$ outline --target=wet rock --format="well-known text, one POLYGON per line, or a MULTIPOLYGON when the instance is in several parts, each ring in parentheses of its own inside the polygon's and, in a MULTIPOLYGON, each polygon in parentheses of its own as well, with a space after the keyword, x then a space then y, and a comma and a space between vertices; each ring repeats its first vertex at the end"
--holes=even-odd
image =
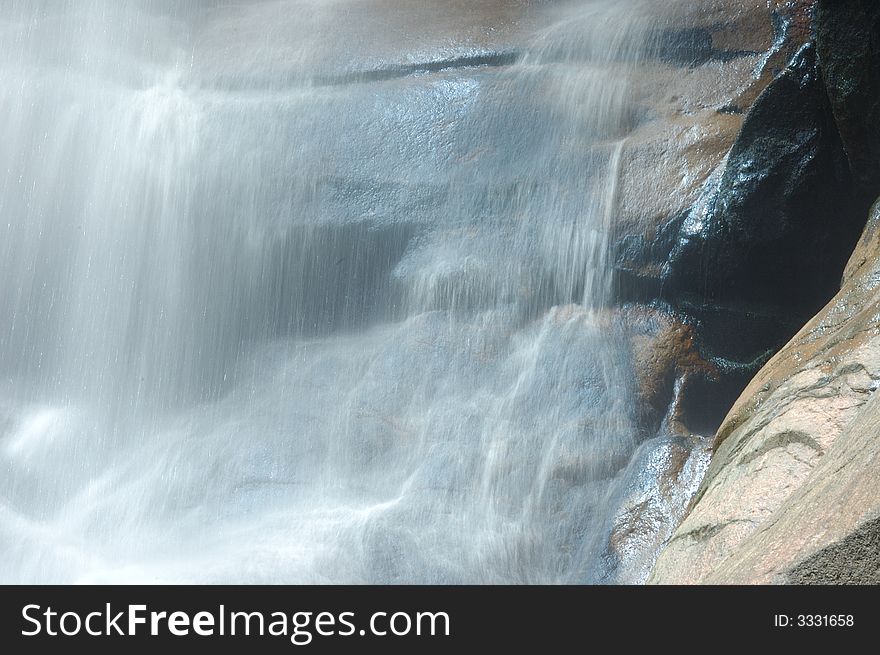
POLYGON ((873 533, 867 526, 880 515, 880 478, 875 474, 880 463, 880 447, 877 437, 880 398, 874 392, 880 385, 880 237, 880 204, 874 206, 867 228, 845 270, 843 289, 754 378, 728 415, 715 438, 713 459, 693 506, 658 561, 650 581, 664 583, 741 583, 829 581, 841 572, 832 567, 829 553, 843 553, 853 559, 873 533))
MULTIPOLYGON (((736 93, 735 88, 730 88, 727 96, 701 97, 689 91, 680 81, 677 89, 672 81, 670 94, 677 106, 688 103, 689 111, 675 111, 640 125, 628 137, 622 154, 621 187, 615 231, 622 236, 616 241, 614 268, 618 293, 623 298, 634 299, 657 298, 660 294, 661 268, 677 237, 678 226, 669 218, 683 214, 697 199, 704 183, 732 145, 742 121, 740 116, 718 114, 714 107, 736 93), (656 174, 646 177, 642 172, 648 169, 656 170, 656 174)), ((689 82, 695 86, 703 86, 703 71, 696 71, 690 76, 699 78, 689 82)))
POLYGON ((615 269, 618 292, 621 298, 641 300, 656 298, 661 294, 663 267, 678 238, 681 223, 692 208, 698 205, 702 191, 711 180, 717 186, 727 153, 731 150, 743 125, 744 113, 808 38, 812 1, 780 2, 764 6, 726 0, 699 4, 677 3, 669 8, 668 21, 681 29, 710 34, 712 51, 742 54, 737 57, 717 57, 691 69, 665 67, 655 62, 644 62, 633 84, 639 89, 646 119, 628 136, 624 150, 618 215, 615 225, 615 269), (656 173, 646 179, 640 172, 652 168, 656 173))
POLYGON ((397 305, 399 292, 393 283, 391 272, 404 253, 417 228, 405 223, 378 226, 367 222, 342 224, 290 225, 284 237, 271 244, 264 266, 269 283, 268 306, 261 308, 263 314, 271 317, 270 323, 278 335, 288 336, 293 335, 331 334, 340 330, 362 327, 378 320, 382 308, 397 305), (328 285, 343 292, 328 299, 325 289, 328 285))
POLYGON ((819 0, 817 15, 817 44, 822 73, 831 103, 836 123, 841 136, 851 169, 865 192, 875 196, 880 190, 880 4, 872 0, 819 0))
POLYGON ((710 458, 708 439, 693 435, 681 436, 663 435, 644 443, 635 454, 627 472, 631 481, 613 519, 609 543, 609 555, 616 563, 617 578, 613 581, 618 584, 641 584, 646 580, 662 547, 669 538, 682 517, 704 474, 710 458))
MULTIPOLYGON (((812 49, 807 48, 791 69, 785 66, 809 38, 814 0, 769 3, 762 6, 725 0, 696 5, 676 3, 667 17, 680 33, 702 38, 687 69, 646 61, 636 76, 645 118, 627 137, 623 151, 613 257, 615 291, 620 299, 649 304, 661 297, 689 319, 695 350, 711 363, 712 374, 691 374, 679 400, 680 412, 694 432, 713 432, 750 378, 817 308, 813 290, 804 289, 800 300, 772 288, 779 276, 767 272, 776 265, 786 271, 794 265, 779 258, 780 251, 796 259, 797 247, 824 248, 834 228, 823 224, 815 199, 828 191, 800 185, 802 170, 811 171, 815 181, 826 176, 843 190, 831 197, 843 207, 848 178, 827 101, 822 105, 823 92, 812 49), (818 209, 806 229, 794 217, 805 204, 818 209), (718 250, 723 251, 726 269, 718 271, 718 250), (647 178, 640 172, 650 169, 656 172, 647 178), (788 105, 799 106, 793 116, 788 105), (787 245, 793 234, 796 246, 787 245)), ((857 233, 841 230, 829 241, 851 239, 828 267, 820 259, 813 279, 822 279, 825 297, 829 297, 857 233)), ((805 276, 802 270, 791 276, 791 287, 805 276)), ((800 261, 801 270, 815 265, 815 259, 800 261)), ((661 50, 659 58, 671 61, 661 50)))
POLYGON ((773 29, 773 44, 768 48, 755 70, 754 83, 747 88, 729 105, 721 111, 744 112, 752 106, 762 91, 783 71, 802 45, 811 40, 815 0, 778 0, 770 6, 773 29))
POLYGON ((385 79, 407 71, 434 70, 445 63, 495 61, 522 47, 524 30, 535 25, 537 12, 529 12, 529 0, 488 0, 477 3, 460 0, 440 0, 436 2, 402 3, 391 0, 369 0, 329 4, 320 0, 286 0, 281 8, 278 3, 241 3, 207 9, 194 35, 199 46, 193 50, 192 69, 199 84, 224 88, 287 87, 302 83, 341 83, 385 79), (255 77, 255 70, 263 71, 262 75, 255 77))
POLYGON ((691 25, 697 31, 707 33, 710 38, 707 60, 730 61, 752 54, 757 55, 748 84, 720 110, 726 113, 744 114, 770 82, 777 77, 800 47, 811 39, 812 19, 815 0, 777 0, 761 5, 743 0, 711 0, 707 2, 678 4, 672 7, 669 17, 675 24, 691 25))
POLYGON ((864 223, 864 214, 852 199, 852 183, 816 63, 815 47, 804 46, 786 70, 765 90, 753 106, 718 177, 708 183, 703 196, 682 218, 678 236, 663 273, 663 292, 676 305, 707 324, 701 329, 705 354, 717 360, 728 360, 734 368, 745 366, 754 372, 768 349, 775 350, 836 291, 839 276, 864 223))
POLYGON ((698 4, 681 2, 673 4, 668 10, 668 18, 671 23, 704 30, 710 34, 712 49, 719 51, 746 50, 760 52, 769 50, 776 37, 772 16, 782 11, 788 12, 795 3, 783 1, 775 1, 764 3, 757 3, 746 0, 705 0, 698 4))
POLYGON ((681 399, 697 379, 713 379, 718 375, 713 366, 701 358, 696 348, 693 327, 670 312, 649 306, 629 305, 622 308, 617 315, 617 323, 629 340, 640 403, 646 414, 644 421, 649 427, 650 434, 656 433, 662 420, 666 422, 665 430, 674 434, 689 435, 691 431, 690 421, 693 417, 684 410, 681 399))
POLYGON ((658 35, 659 44, 655 55, 662 60, 678 65, 697 66, 712 60, 726 61, 740 57, 757 54, 757 52, 739 49, 716 49, 713 44, 713 36, 710 30, 705 28, 688 28, 681 30, 667 30, 658 35))

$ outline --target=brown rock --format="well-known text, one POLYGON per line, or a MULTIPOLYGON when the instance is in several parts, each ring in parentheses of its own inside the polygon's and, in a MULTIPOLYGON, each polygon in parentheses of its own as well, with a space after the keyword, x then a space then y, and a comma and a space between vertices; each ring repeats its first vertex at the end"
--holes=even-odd
POLYGON ((812 21, 816 0, 777 0, 760 4, 744 0, 710 0, 709 2, 677 4, 672 9, 670 20, 683 24, 706 29, 710 33, 713 49, 720 52, 753 52, 761 55, 755 63, 750 82, 729 105, 731 109, 742 112, 748 108, 767 85, 781 70, 802 45, 811 39, 812 21))
POLYGON ((682 416, 678 401, 690 378, 697 376, 713 377, 716 373, 713 366, 701 358, 696 347, 693 327, 671 314, 654 308, 642 306, 627 306, 622 309, 618 318, 631 343, 633 366, 640 398, 640 404, 652 411, 655 419, 666 417, 669 431, 675 434, 689 435, 686 417, 682 416))

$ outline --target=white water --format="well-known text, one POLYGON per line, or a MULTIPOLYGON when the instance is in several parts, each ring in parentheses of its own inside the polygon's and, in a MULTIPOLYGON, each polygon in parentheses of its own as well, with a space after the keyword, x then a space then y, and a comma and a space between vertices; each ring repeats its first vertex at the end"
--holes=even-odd
POLYGON ((607 534, 639 435, 627 350, 602 317, 609 290, 606 250, 625 135, 634 118, 626 81, 652 20, 636 2, 591 1, 523 10, 520 3, 434 3, 298 0, 263 2, 11 1, 0 7, 0 580, 7 582, 591 582, 614 579, 607 534), (420 62, 486 54, 494 37, 526 47, 520 63, 418 72, 420 62), (368 72, 413 63, 416 67, 378 76, 368 72))

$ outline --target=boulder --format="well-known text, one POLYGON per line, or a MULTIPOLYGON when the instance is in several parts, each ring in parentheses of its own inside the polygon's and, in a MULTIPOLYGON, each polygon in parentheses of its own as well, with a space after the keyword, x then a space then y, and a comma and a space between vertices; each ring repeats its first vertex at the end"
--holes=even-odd
POLYGON ((859 203, 852 201, 852 182, 816 61, 815 47, 804 45, 784 72, 769 85, 752 107, 722 168, 708 182, 701 197, 681 219, 676 238, 662 272, 663 294, 674 304, 703 323, 700 331, 705 354, 720 361, 729 361, 733 369, 754 373, 769 353, 780 346, 835 293, 841 272, 865 221, 859 203))
POLYGON ((626 338, 631 355, 642 418, 643 433, 650 436, 638 446, 619 479, 627 481, 617 492, 605 558, 613 564, 610 576, 600 580, 620 584, 642 584, 650 572, 661 546, 667 541, 678 524, 696 491, 709 463, 711 438, 695 432, 699 429, 699 416, 690 412, 686 400, 697 381, 716 377, 716 372, 710 364, 701 359, 695 347, 693 327, 665 308, 626 304, 613 313, 612 327, 626 338))
POLYGON ((618 209, 615 220, 614 263, 618 295, 625 299, 652 299, 661 296, 662 269, 678 237, 680 224, 725 160, 743 125, 744 114, 808 38, 813 0, 771 3, 761 6, 739 0, 714 0, 700 4, 677 2, 665 8, 665 20, 659 28, 656 51, 635 71, 632 86, 642 109, 640 121, 626 139, 622 156, 618 209), (649 168, 655 171, 650 177, 642 173, 649 168))
POLYGON ((640 445, 624 474, 629 482, 623 493, 619 508, 613 517, 607 555, 617 563, 613 582, 617 584, 641 584, 646 580, 663 545, 669 538, 683 515, 704 474, 710 458, 708 439, 695 435, 680 435, 662 434, 640 445))

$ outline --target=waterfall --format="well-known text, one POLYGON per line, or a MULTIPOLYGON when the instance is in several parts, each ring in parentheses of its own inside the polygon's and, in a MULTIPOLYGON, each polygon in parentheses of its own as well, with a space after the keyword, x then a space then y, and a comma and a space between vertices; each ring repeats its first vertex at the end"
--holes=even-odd
POLYGON ((272 582, 577 583, 615 580, 615 563, 608 553, 609 527, 635 451, 642 439, 629 352, 608 316, 611 288, 608 248, 627 134, 640 116, 630 85, 656 19, 646 2, 611 0, 553 3, 381 2, 374 0, 197 2, 94 0, 59 3, 11 1, 0 8, 0 456, 0 579, 4 582, 272 582))

